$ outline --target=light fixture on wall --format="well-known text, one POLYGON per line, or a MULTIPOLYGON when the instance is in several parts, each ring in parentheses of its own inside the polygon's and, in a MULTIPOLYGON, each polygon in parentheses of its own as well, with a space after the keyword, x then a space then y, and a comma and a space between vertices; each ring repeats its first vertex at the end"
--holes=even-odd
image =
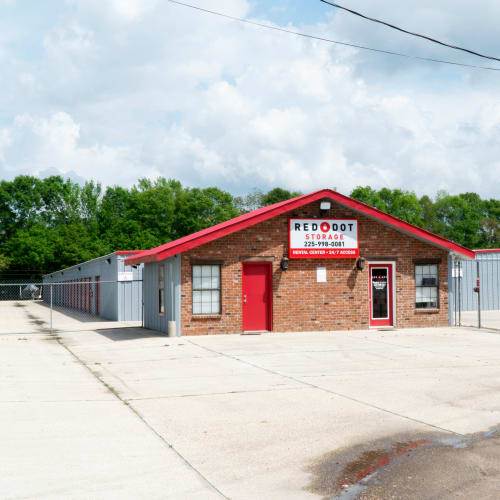
POLYGON ((326 211, 327 213, 331 208, 331 202, 329 201, 322 201, 320 204, 320 215, 322 216, 326 215, 326 211))
POLYGON ((281 261, 280 266, 283 271, 287 271, 289 266, 289 261, 288 257, 284 256, 281 261))
POLYGON ((362 271, 364 271, 363 270, 365 266, 366 259, 362 257, 359 257, 356 263, 356 266, 357 270, 362 271))

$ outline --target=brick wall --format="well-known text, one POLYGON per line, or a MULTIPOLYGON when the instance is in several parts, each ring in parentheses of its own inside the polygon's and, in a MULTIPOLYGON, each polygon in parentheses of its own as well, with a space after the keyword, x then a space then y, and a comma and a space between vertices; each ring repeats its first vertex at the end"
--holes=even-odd
MULTIPOLYGON (((319 215, 319 201, 308 205, 183 253, 181 264, 181 293, 182 299, 181 326, 183 335, 242 333, 241 295, 242 285, 242 259, 253 257, 261 257, 267 260, 272 259, 273 279, 273 332, 297 331, 366 329, 369 325, 369 283, 368 260, 362 272, 355 270, 355 259, 290 259, 288 271, 283 272, 280 267, 281 258, 288 253, 288 219, 292 217, 310 217, 319 215), (213 316, 192 316, 191 263, 203 260, 224 261, 221 267, 222 291, 222 314, 213 316), (327 283, 316 283, 316 267, 327 267, 327 283)), ((358 219, 360 255, 369 259, 393 257, 396 262, 396 327, 407 327, 445 326, 448 322, 447 253, 338 205, 332 202, 332 208, 323 218, 358 219), (441 259, 439 266, 439 310, 427 311, 415 309, 415 298, 414 259, 441 259)))

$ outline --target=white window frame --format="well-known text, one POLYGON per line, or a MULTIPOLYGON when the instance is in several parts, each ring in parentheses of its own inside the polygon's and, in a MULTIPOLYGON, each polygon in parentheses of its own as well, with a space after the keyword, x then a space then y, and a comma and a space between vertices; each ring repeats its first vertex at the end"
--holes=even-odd
POLYGON ((414 266, 415 290, 415 309, 419 311, 434 310, 440 310, 439 283, 439 263, 435 263, 415 263, 414 266), (417 307, 417 290, 420 288, 436 288, 436 307, 417 307), (436 281, 435 285, 417 285, 417 267, 425 267, 428 266, 436 266, 436 281))
MULTIPOLYGON (((195 316, 218 315, 222 315, 222 265, 218 263, 208 263, 192 263, 191 268, 191 289, 192 287, 191 300, 192 314, 195 316), (218 292, 218 311, 211 310, 210 312, 195 312, 195 308, 194 303, 195 293, 202 293, 205 292, 218 292), (195 268, 201 268, 200 279, 202 279, 203 271, 203 267, 218 267, 218 288, 207 288, 202 286, 195 288, 195 268)), ((211 274, 211 278, 213 281, 213 277, 211 274)), ((214 305, 212 301, 210 305, 214 305)), ((204 302, 200 302, 201 305, 204 302)))

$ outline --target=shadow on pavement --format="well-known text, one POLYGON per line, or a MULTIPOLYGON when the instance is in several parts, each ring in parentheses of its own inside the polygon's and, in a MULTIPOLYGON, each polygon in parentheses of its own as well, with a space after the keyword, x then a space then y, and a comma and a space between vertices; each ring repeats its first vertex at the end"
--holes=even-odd
POLYGON ((122 328, 97 329, 92 330, 110 340, 118 342, 121 341, 150 338, 163 338, 168 337, 167 334, 143 328, 133 327, 124 327, 122 328))

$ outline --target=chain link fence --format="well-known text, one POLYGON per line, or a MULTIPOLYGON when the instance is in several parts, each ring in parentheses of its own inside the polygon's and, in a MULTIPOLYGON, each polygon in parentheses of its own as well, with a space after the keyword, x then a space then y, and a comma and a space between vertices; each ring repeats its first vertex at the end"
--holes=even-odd
POLYGON ((48 282, 26 280, 11 282, 0 282, 0 333, 56 333, 62 331, 80 331, 124 327, 139 327, 143 325, 143 307, 142 280, 112 281, 93 280, 88 278, 77 280, 71 280, 64 282, 48 282))
POLYGON ((452 323, 456 326, 465 326, 500 330, 500 255, 496 254, 472 261, 453 261, 451 267, 451 277, 449 294, 452 323))

